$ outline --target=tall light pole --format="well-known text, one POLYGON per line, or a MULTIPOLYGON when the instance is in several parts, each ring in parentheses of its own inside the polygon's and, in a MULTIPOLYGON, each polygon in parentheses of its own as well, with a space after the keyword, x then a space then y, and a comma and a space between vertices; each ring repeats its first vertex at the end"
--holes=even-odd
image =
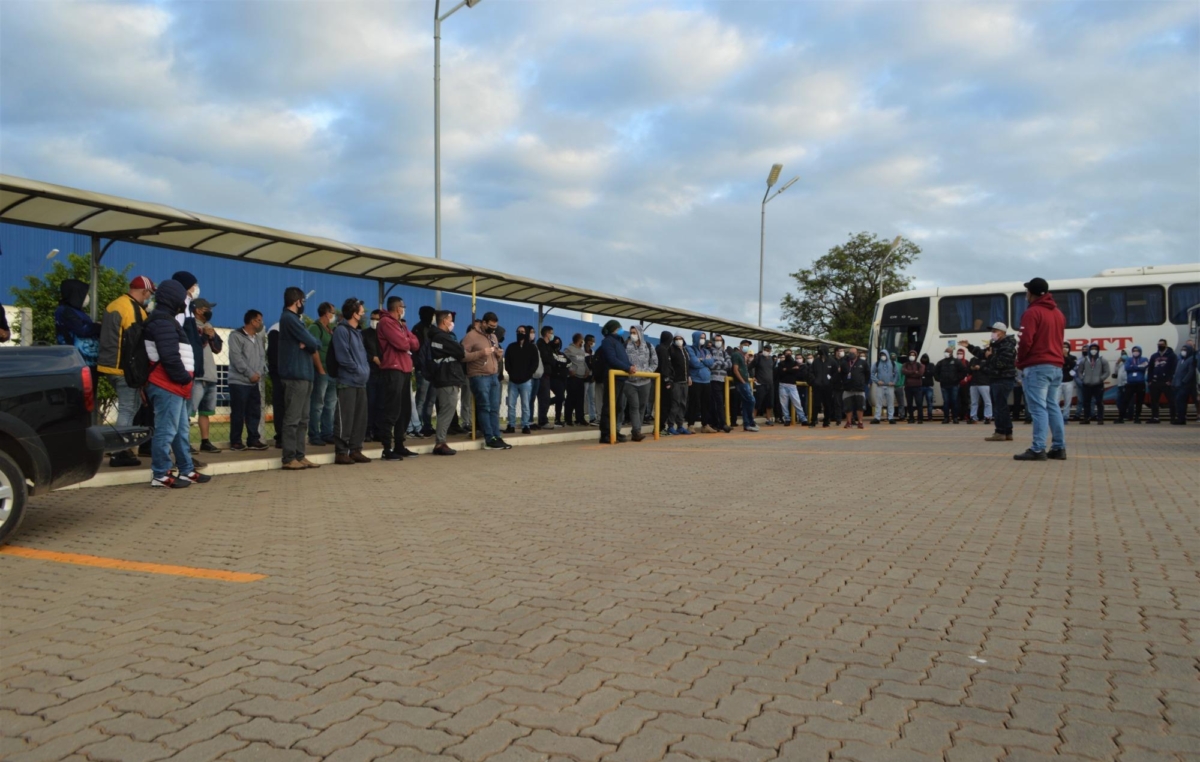
POLYGON ((777 163, 772 166, 767 179, 767 188, 761 205, 760 254, 760 271, 758 317, 758 326, 762 328, 764 274, 765 252, 765 218, 766 204, 788 188, 798 180, 798 176, 793 178, 786 183, 772 195, 771 189, 777 182, 783 166, 777 163))
POLYGON ((879 270, 878 278, 879 300, 883 299, 883 280, 886 266, 890 259, 898 248, 902 240, 902 236, 898 235, 890 245, 887 252, 881 260, 879 270))
MULTIPOLYGON (((435 0, 434 29, 435 53, 434 72, 435 182, 435 258, 441 260, 441 199, 440 134, 440 51, 441 23, 463 7, 473 8, 483 0, 462 0, 445 14, 440 14, 440 0, 435 0)), ((440 310, 441 306, 441 290, 435 291, 435 307, 440 310)))

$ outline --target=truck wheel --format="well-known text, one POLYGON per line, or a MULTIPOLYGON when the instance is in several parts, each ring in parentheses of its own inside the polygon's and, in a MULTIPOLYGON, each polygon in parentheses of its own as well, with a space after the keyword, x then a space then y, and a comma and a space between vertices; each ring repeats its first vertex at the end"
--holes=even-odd
POLYGON ((6 542, 9 537, 14 534, 23 519, 27 498, 27 488, 25 477, 17 463, 6 453, 0 451, 0 544, 6 542))

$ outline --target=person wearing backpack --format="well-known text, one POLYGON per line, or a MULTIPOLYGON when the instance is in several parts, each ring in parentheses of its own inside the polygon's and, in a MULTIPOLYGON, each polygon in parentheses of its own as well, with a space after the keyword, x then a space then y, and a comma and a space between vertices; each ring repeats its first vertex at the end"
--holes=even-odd
POLYGON ((368 400, 366 389, 370 374, 370 363, 359 326, 365 315, 365 303, 355 298, 345 300, 341 310, 343 320, 334 331, 331 346, 327 355, 329 362, 328 372, 336 385, 338 400, 334 423, 336 454, 334 463, 348 465, 372 461, 362 451, 366 431, 368 400))
MULTIPOLYGON (((139 327, 136 339, 132 337, 130 329, 135 325, 142 326, 148 317, 147 306, 156 289, 153 282, 145 276, 137 276, 130 282, 129 291, 107 305, 101 323, 98 363, 98 371, 107 376, 117 395, 117 427, 131 426, 141 404, 141 388, 127 383, 126 369, 132 354, 132 341, 141 339, 139 327)), ((109 467, 127 467, 142 465, 133 449, 110 453, 109 467)))

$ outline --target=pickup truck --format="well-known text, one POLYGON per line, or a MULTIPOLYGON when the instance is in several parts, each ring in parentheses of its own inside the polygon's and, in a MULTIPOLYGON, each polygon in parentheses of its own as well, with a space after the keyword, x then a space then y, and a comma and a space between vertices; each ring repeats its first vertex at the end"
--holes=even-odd
POLYGON ((96 380, 76 348, 65 346, 0 347, 0 545, 15 533, 23 517, 28 497, 92 478, 100 466, 104 452, 136 447, 148 439, 151 430, 145 427, 118 428, 111 425, 93 425, 96 380))

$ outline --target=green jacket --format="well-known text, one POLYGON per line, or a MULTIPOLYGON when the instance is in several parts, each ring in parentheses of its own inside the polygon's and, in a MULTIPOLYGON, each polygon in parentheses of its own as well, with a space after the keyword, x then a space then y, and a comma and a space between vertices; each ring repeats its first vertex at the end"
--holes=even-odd
POLYGON ((318 351, 321 361, 323 367, 327 364, 327 353, 332 341, 332 332, 326 329, 318 322, 314 322, 309 328, 309 332, 312 336, 320 341, 320 348, 318 351))
POLYGON ((900 360, 896 360, 894 363, 896 370, 896 381, 894 385, 896 388, 901 389, 905 386, 905 378, 903 374, 903 364, 900 360))

